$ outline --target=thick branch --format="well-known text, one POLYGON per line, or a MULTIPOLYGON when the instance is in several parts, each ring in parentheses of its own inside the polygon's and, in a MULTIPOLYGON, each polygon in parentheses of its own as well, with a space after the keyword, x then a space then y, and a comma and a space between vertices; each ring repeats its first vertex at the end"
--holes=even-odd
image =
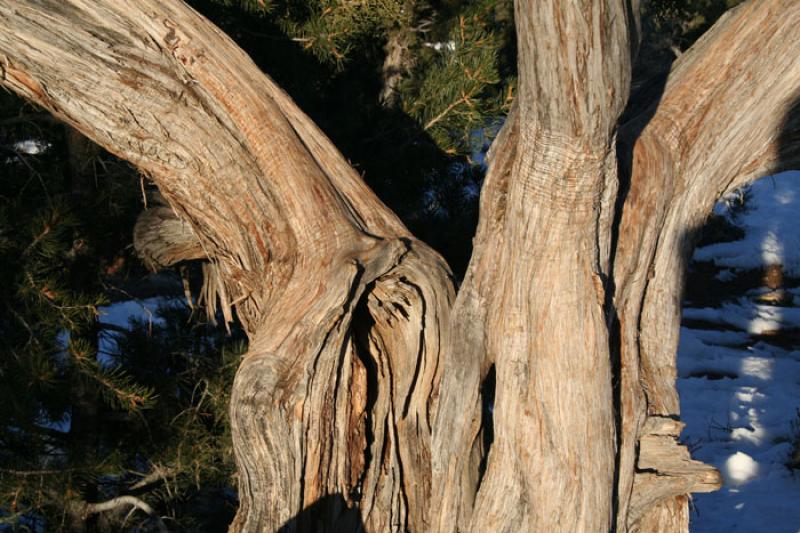
MULTIPOLYGON (((693 246, 693 234, 721 194, 763 174, 798 165, 796 100, 800 69, 800 44, 793 36, 800 19, 800 5, 790 0, 754 0, 728 13, 675 64, 660 100, 623 128, 624 144, 636 143, 628 152, 623 148, 622 167, 632 169, 621 218, 614 276, 617 289, 615 299, 621 329, 621 436, 618 527, 622 529, 631 523, 626 516, 627 502, 646 501, 645 493, 654 491, 651 483, 634 485, 635 454, 647 415, 678 416, 679 404, 675 387, 681 292, 686 264, 693 246)), ((656 518, 647 518, 648 528, 663 520, 658 529, 671 529, 688 519, 685 502, 676 507, 670 503, 650 510, 656 518)), ((653 478, 653 482, 663 481, 676 487, 675 479, 653 478)), ((678 490, 695 485, 688 478, 678 490)))
POLYGON ((232 529, 251 531, 276 530, 316 501, 331 501, 324 511, 328 528, 352 523, 353 514, 373 529, 426 530, 430 484, 430 426, 452 294, 452 283, 443 260, 413 237, 364 184, 362 179, 308 117, 224 34, 179 0, 143 0, 128 4, 110 0, 44 0, 35 3, 13 0, 0 3, 5 32, 0 33, 0 80, 3 85, 36 102, 116 154, 134 163, 156 183, 173 211, 158 207, 145 214, 137 229, 137 246, 154 267, 189 258, 207 256, 205 298, 212 314, 217 301, 227 322, 234 306, 252 343, 233 385, 231 419, 240 483, 241 508, 232 529), (401 314, 412 325, 383 328, 381 345, 357 345, 353 315, 380 293, 382 301, 404 308, 401 314), (383 367, 385 375, 377 376, 371 363, 383 367), (376 394, 384 403, 365 404, 376 394), (324 500, 337 493, 345 501, 324 500))

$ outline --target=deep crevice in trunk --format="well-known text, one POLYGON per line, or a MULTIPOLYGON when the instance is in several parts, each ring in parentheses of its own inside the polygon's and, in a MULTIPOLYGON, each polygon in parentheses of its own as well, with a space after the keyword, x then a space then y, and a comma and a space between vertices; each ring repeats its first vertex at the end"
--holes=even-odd
POLYGON ((368 297, 375 285, 374 281, 366 286, 364 293, 353 314, 352 328, 356 355, 363 365, 366 371, 366 402, 365 409, 366 417, 364 422, 366 445, 364 452, 364 465, 360 477, 354 490, 358 491, 357 500, 360 501, 363 494, 362 487, 373 460, 372 453, 372 448, 375 441, 375 433, 373 429, 374 418, 373 414, 378 397, 378 366, 369 349, 369 332, 376 323, 368 310, 367 301, 368 297))
POLYGON ((488 463, 488 459, 494 439, 494 407, 496 383, 496 374, 495 365, 492 363, 480 387, 481 405, 481 429, 478 436, 481 446, 481 458, 478 467, 478 471, 477 490, 479 490, 485 474, 488 463))

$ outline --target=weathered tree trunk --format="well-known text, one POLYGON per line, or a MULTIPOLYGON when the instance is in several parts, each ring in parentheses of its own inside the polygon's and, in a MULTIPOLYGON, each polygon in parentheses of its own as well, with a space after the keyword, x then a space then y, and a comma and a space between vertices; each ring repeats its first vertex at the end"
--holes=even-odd
POLYGON ((520 81, 518 101, 491 152, 473 258, 452 312, 454 289, 443 259, 408 233, 304 114, 220 31, 180 1, 6 0, 0 4, 0 83, 42 106, 149 175, 170 205, 145 213, 136 230, 137 247, 152 266, 194 258, 206 259, 206 299, 230 321, 234 307, 251 341, 234 383, 231 416, 241 504, 233 531, 300 530, 524 531, 685 530, 687 492, 717 488, 717 472, 692 460, 677 440, 681 427, 674 381, 681 283, 693 231, 720 194, 764 172, 797 163, 798 138, 779 134, 798 126, 785 121, 800 75, 800 44, 790 34, 800 21, 800 5, 790 0, 753 1, 729 15, 678 62, 664 90, 629 123, 617 126, 627 101, 637 25, 636 1, 519 0, 516 5, 520 81), (492 444, 487 458, 479 440, 486 419, 480 385, 494 366, 496 378, 492 444))
POLYGON ((318 517, 335 529, 353 518, 346 508, 358 505, 363 522, 371 530, 426 528, 430 487, 430 428, 440 371, 439 361, 453 288, 447 267, 439 256, 415 239, 380 202, 324 136, 227 36, 181 2, 144 1, 134 3, 54 0, 50 2, 3 2, 0 13, 7 26, 0 40, 3 84, 35 101, 149 175, 175 212, 159 207, 137 226, 137 243, 152 264, 168 264, 202 255, 209 261, 206 282, 228 321, 234 304, 251 343, 234 383, 231 418, 240 482, 240 510, 232 529, 250 531, 313 526, 312 522, 291 521, 303 509, 330 494, 318 517))
POLYGON ((688 462, 688 452, 675 442, 682 426, 670 420, 679 418, 680 410, 675 384, 681 296, 685 270, 692 251, 695 233, 720 196, 762 175, 798 166, 798 117, 791 110, 800 95, 800 44, 791 36, 800 18, 800 4, 789 0, 748 2, 728 13, 675 64, 661 96, 657 94, 645 111, 623 127, 623 137, 628 140, 627 159, 630 183, 622 209, 614 270, 615 306, 619 318, 621 342, 621 435, 618 528, 634 528, 641 519, 643 531, 678 531, 688 527, 687 492, 713 490, 718 482, 715 473, 699 464, 688 462))
MULTIPOLYGON (((460 495, 451 489, 456 479, 434 480, 434 486, 445 488, 444 509, 458 508, 451 498, 461 498, 459 514, 443 513, 439 527, 444 530, 463 528, 475 531, 603 531, 611 526, 615 452, 611 365, 607 323, 605 286, 609 271, 610 232, 617 186, 614 138, 617 120, 625 105, 630 77, 630 53, 627 5, 623 2, 537 2, 517 1, 515 10, 519 56, 519 94, 517 107, 493 151, 493 167, 483 191, 481 221, 471 265, 453 314, 455 321, 469 323, 472 329, 463 349, 471 357, 467 363, 484 375, 490 363, 495 365, 494 439, 485 474, 472 507, 472 494, 460 495)), ((474 389, 478 372, 473 369, 469 382, 443 387, 441 406, 448 406, 437 421, 434 443, 443 463, 468 462, 470 438, 462 429, 453 443, 445 420, 459 416, 455 406, 444 403, 450 393, 456 403, 465 384, 474 389)), ((445 365, 445 384, 454 371, 445 365)), ((465 420, 448 420, 450 424, 464 426, 465 420)))

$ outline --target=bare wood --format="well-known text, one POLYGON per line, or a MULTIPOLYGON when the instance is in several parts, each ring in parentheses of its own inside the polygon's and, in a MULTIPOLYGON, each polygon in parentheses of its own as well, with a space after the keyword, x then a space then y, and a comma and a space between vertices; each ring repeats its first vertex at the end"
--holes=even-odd
POLYGON ((354 529, 361 522, 368 531, 605 531, 681 531, 688 525, 686 492, 716 488, 719 474, 692 459, 677 440, 681 427, 674 383, 681 279, 692 246, 690 234, 720 194, 760 174, 800 163, 796 86, 800 76, 800 46, 790 33, 800 22, 800 5, 789 0, 752 1, 724 18, 678 62, 659 101, 618 131, 617 123, 628 98, 631 59, 638 44, 638 1, 516 1, 520 69, 519 100, 491 151, 473 259, 456 302, 448 268, 440 257, 407 232, 307 116, 220 31, 180 1, 9 0, 0 4, 0 15, 9 31, 0 32, 0 84, 38 103, 108 149, 138 166, 152 178, 170 205, 149 210, 137 227, 137 246, 154 267, 192 258, 206 258, 204 300, 230 322, 235 308, 250 338, 250 348, 235 378, 231 411, 241 504, 232 531, 354 529), (480 385, 494 364, 497 378, 493 446, 483 458, 480 385), (303 508, 327 500, 316 519, 299 516, 303 508), (616 414, 613 373, 621 382, 616 414), (631 184, 620 192, 620 176, 631 184))
POLYGON ((133 234, 133 243, 138 255, 148 268, 154 271, 177 264, 182 261, 207 258, 206 254, 199 239, 195 236, 194 231, 190 224, 176 216, 171 208, 167 206, 158 206, 145 210, 137 219, 133 234))
POLYGON ((694 492, 709 492, 719 489, 722 485, 722 477, 716 469, 701 462, 692 460, 686 447, 678 443, 678 437, 684 424, 669 418, 659 417, 650 417, 645 424, 639 442, 639 451, 637 463, 637 471, 634 478, 632 497, 627 515, 628 527, 635 530, 638 522, 648 514, 653 514, 656 507, 664 505, 678 496, 694 492))
POLYGON ((130 507, 141 510, 153 518, 159 531, 162 532, 167 532, 168 530, 162 519, 149 504, 138 498, 130 495, 122 495, 103 502, 85 504, 83 511, 86 516, 115 510, 124 507, 130 507))
MULTIPOLYGON (((440 257, 412 238, 396 217, 383 206, 326 138, 273 82, 225 35, 182 2, 144 1, 125 5, 114 1, 4 2, 0 13, 10 31, 0 36, 0 74, 4 85, 41 105, 111 151, 139 166, 158 186, 176 216, 160 208, 150 214, 159 224, 140 223, 139 240, 155 266, 203 255, 209 259, 206 297, 231 320, 233 302, 252 343, 236 377, 231 408, 235 450, 240 473, 240 510, 232 529, 243 531, 275 530, 325 495, 341 494, 347 506, 360 508, 363 522, 372 530, 424 530, 429 512, 424 502, 430 489, 430 426, 444 332, 453 291, 448 269, 440 257), (351 324, 355 313, 376 324, 359 337, 351 324), (365 406, 367 395, 379 398, 375 405, 365 406)), ((328 507, 328 528, 353 515, 337 504, 328 507)))
MULTIPOLYGON (((609 528, 612 515, 614 428, 603 278, 607 272, 610 244, 610 226, 616 183, 613 143, 616 121, 625 104, 630 73, 628 6, 625 2, 520 2, 515 3, 520 69, 518 131, 509 129, 515 148, 507 171, 490 169, 489 197, 482 200, 481 223, 471 264, 455 308, 454 317, 465 316, 474 321, 468 342, 475 344, 466 385, 472 387, 481 366, 494 362, 498 381, 494 409, 495 438, 472 511, 458 511, 458 503, 469 506, 471 486, 452 496, 439 526, 450 531, 468 519, 467 528, 474 531, 597 531, 609 528)), ((470 468, 469 448, 462 443, 459 458, 449 459, 451 467, 470 468)), ((463 426, 459 438, 475 433, 474 424, 463 426)), ((448 483, 458 482, 460 473, 449 472, 448 483)), ((505 167, 506 154, 498 154, 498 162, 505 167)))
MULTIPOLYGON (((712 29, 676 62, 663 94, 646 110, 623 128, 623 138, 642 130, 632 150, 631 184, 622 212, 614 273, 617 290, 614 298, 621 326, 622 416, 619 486, 620 510, 617 525, 620 529, 631 522, 626 515, 628 497, 637 500, 654 489, 649 485, 633 486, 637 443, 647 431, 648 416, 678 417, 680 413, 675 381, 681 297, 685 268, 693 247, 693 230, 700 226, 721 194, 762 175, 798 165, 799 148, 786 139, 798 126, 785 123, 797 101, 800 76, 800 48, 791 35, 800 18, 800 6, 792 1, 769 0, 749 2, 723 16, 712 29)), ((672 494, 684 504, 663 503, 672 511, 650 509, 659 519, 646 519, 659 530, 681 530, 688 519, 684 487, 667 480, 674 488, 672 494)))

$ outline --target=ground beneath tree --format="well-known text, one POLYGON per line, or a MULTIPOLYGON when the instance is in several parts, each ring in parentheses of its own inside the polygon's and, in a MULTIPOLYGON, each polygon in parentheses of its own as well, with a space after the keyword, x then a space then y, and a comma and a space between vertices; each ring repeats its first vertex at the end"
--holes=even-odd
POLYGON ((800 532, 800 470, 791 467, 800 467, 800 375, 800 172, 791 172, 759 180, 748 189, 718 205, 693 258, 684 304, 678 362, 682 418, 687 424, 682 437, 697 459, 715 465, 724 475, 725 485, 719 492, 695 495, 691 524, 692 532, 800 532))

